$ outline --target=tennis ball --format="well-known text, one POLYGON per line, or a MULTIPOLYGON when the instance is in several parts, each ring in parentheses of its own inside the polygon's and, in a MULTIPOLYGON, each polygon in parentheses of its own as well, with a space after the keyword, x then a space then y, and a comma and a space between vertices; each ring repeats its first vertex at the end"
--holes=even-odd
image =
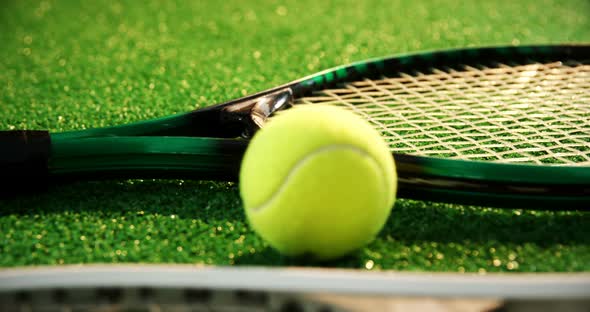
POLYGON ((248 221, 255 232, 281 253, 292 256, 310 255, 322 261, 340 257, 365 245, 375 237, 385 224, 395 200, 397 185, 395 166, 391 153, 379 134, 364 120, 350 111, 332 106, 320 105, 301 105, 277 114, 252 139, 242 161, 240 173, 240 192, 248 221))

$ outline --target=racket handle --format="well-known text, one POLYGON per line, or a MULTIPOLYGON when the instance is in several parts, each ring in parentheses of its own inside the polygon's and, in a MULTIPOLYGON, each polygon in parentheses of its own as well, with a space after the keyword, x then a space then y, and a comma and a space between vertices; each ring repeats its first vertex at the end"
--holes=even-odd
POLYGON ((0 172, 3 181, 0 181, 0 196, 7 197, 14 194, 38 190, 47 186, 48 178, 48 162, 51 150, 51 139, 48 131, 32 130, 18 130, 14 131, 0 131, 0 172))

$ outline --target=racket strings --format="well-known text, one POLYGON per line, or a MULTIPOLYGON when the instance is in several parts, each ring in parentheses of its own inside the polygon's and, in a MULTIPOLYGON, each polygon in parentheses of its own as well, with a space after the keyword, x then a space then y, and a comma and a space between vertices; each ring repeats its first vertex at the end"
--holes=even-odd
POLYGON ((453 68, 432 69, 429 73, 401 73, 395 77, 386 77, 376 80, 367 79, 346 84, 337 88, 320 91, 310 96, 298 99, 295 104, 330 104, 347 107, 365 118, 380 132, 393 151, 400 153, 460 159, 543 164, 590 164, 590 64, 574 62, 551 62, 522 65, 512 64, 497 64, 493 67, 479 66, 465 66, 461 69, 453 68))

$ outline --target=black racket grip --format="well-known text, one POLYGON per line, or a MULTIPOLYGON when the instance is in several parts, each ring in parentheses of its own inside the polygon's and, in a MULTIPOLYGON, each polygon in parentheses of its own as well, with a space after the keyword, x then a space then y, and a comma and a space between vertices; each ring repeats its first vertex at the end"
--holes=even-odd
POLYGON ((49 177, 48 162, 51 150, 51 139, 48 131, 32 130, 17 130, 13 131, 0 131, 0 171, 1 175, 0 184, 0 196, 4 198, 19 194, 42 190, 47 187, 49 177))

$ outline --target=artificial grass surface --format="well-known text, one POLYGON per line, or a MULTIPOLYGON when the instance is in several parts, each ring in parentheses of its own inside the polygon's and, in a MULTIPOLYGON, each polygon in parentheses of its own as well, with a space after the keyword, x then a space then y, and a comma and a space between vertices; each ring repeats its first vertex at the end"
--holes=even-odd
MULTIPOLYGON (((190 110, 262 90, 332 66, 373 57, 420 50, 470 46, 590 41, 590 3, 586 1, 340 1, 336 2, 304 1, 282 2, 273 1, 175 2, 135 2, 17 1, 0 4, 0 129, 47 129, 57 131, 118 124, 190 110)), ((188 181, 133 181, 80 182, 33 197, 24 197, 0 202, 0 266, 46 264, 112 262, 133 262, 274 265, 321 265, 303 259, 287 259, 274 252, 250 230, 246 223, 235 184, 188 181)), ((481 209, 399 199, 384 230, 372 244, 345 259, 322 265, 354 268, 475 272, 510 271, 581 271, 590 270, 590 218, 588 213, 481 209)))

